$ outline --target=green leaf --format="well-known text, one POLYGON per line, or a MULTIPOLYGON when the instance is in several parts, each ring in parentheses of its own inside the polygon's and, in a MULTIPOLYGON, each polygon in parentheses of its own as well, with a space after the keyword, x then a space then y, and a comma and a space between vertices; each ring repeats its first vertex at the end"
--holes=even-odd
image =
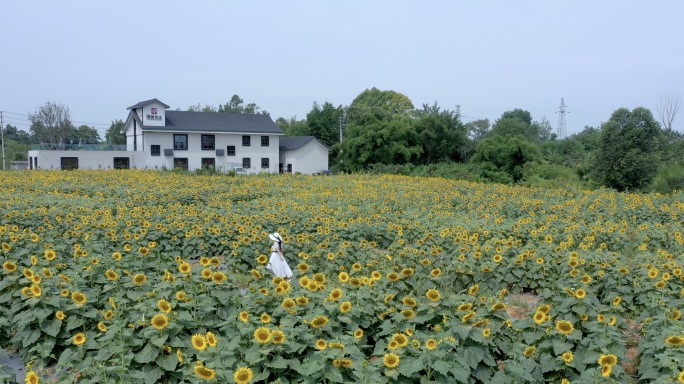
POLYGON ((151 343, 147 343, 145 347, 136 353, 134 357, 135 361, 142 364, 148 363, 154 360, 158 356, 160 352, 160 348, 151 343))
POLYGON ((66 330, 69 331, 81 326, 85 323, 85 320, 79 317, 75 316, 69 316, 68 318, 67 316, 67 321, 66 330))
POLYGON ((277 356, 273 359, 274 360, 265 364, 265 365, 272 368, 280 369, 284 369, 288 367, 288 361, 286 360, 281 356, 277 356))
POLYGON ((334 367, 331 367, 325 374, 325 378, 333 382, 343 383, 344 382, 344 378, 341 373, 339 369, 334 367))
POLYGON ((62 321, 59 320, 55 318, 51 319, 53 320, 47 320, 43 321, 39 324, 41 329, 42 330, 47 334, 54 337, 58 334, 61 327, 62 321))
POLYGON ((159 347, 161 348, 164 344, 167 339, 168 339, 168 335, 166 334, 159 334, 161 335, 157 335, 150 337, 149 341, 154 345, 159 347))
POLYGON ((304 362, 297 368, 296 369, 298 373, 304 376, 309 376, 318 371, 322 368, 320 362, 316 361, 309 360, 304 362))
POLYGON ((26 331, 22 340, 22 344, 23 348, 27 348, 39 339, 41 335, 41 331, 33 329, 35 330, 26 331))
POLYGON ((559 355, 573 348, 573 344, 564 342, 559 340, 554 340, 552 344, 553 346, 554 353, 555 355, 559 355))
POLYGON ((159 368, 152 365, 148 364, 144 366, 142 371, 144 375, 145 384, 154 384, 158 382, 164 372, 159 368))
POLYGON ((466 347, 464 353, 465 360, 472 369, 476 368, 481 361, 483 361, 484 356, 484 352, 478 347, 466 347))
POLYGON ((174 372, 176 368, 178 363, 177 355, 174 353, 169 354, 163 354, 159 356, 156 360, 157 365, 166 371, 174 372))
POLYGON ((443 360, 437 360, 432 364, 432 368, 436 371, 445 376, 448 376, 452 369, 453 368, 447 361, 443 360))
POLYGON ((413 376, 416 373, 422 370, 424 367, 420 359, 415 359, 408 357, 402 357, 400 364, 397 366, 396 370, 404 376, 409 377, 413 376))

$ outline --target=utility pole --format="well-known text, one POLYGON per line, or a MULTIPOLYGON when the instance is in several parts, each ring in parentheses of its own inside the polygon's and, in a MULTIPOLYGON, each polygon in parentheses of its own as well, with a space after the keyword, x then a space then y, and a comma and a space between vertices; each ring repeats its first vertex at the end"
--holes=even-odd
POLYGON ((557 133, 558 139, 562 139, 565 138, 566 134, 566 122, 565 117, 566 109, 565 111, 566 106, 564 102, 564 98, 561 98, 561 104, 559 107, 559 111, 555 112, 559 114, 559 118, 558 122, 557 133))
POLYGON ((4 136, 3 115, 3 111, 0 111, 0 137, 2 149, 2 169, 4 170, 6 169, 5 164, 5 155, 4 136))
POLYGON ((459 119, 460 119, 461 112, 460 107, 461 107, 460 105, 456 105, 456 114, 459 119))

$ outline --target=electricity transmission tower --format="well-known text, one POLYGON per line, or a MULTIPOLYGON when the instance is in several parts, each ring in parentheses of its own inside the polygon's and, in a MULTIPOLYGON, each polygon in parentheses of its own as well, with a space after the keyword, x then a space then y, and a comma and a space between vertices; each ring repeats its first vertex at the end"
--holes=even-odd
POLYGON ((564 102, 564 98, 561 98, 561 106, 560 104, 559 109, 556 113, 560 114, 559 115, 558 125, 557 129, 557 133, 558 139, 562 139, 565 138, 566 134, 566 119, 565 121, 566 106, 564 102))

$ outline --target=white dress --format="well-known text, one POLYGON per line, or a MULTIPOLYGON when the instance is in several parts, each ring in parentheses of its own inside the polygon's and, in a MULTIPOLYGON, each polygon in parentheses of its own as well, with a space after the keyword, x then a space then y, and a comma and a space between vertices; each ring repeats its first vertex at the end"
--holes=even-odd
POLYGON ((272 247, 272 251, 269 262, 266 267, 267 269, 271 270, 274 274, 276 276, 287 278, 291 278, 293 274, 291 269, 285 259, 276 251, 277 245, 274 243, 272 247))

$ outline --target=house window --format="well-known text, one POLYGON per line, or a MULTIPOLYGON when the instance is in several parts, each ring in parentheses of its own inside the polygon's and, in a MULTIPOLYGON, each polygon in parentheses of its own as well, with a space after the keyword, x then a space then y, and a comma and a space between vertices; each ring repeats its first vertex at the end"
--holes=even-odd
POLYGON ((249 158, 243 158, 242 163, 243 168, 247 169, 251 167, 251 159, 249 158))
POLYGON ((77 169, 79 168, 78 163, 78 158, 76 157, 61 157, 61 169, 64 170, 70 170, 77 169))
POLYGON ((292 173, 292 164, 287 164, 287 173, 292 173))
POLYGON ((261 146, 264 147, 268 147, 269 145, 269 136, 261 136, 261 146))
POLYGON ((213 135, 201 135, 201 149, 204 150, 214 150, 215 148, 215 136, 213 135))
POLYGON ((130 169, 129 157, 114 157, 114 163, 113 161, 114 169, 130 169))
POLYGON ((34 166, 35 169, 38 169, 38 157, 35 157, 34 166))
POLYGON ((250 146, 251 142, 251 137, 249 136, 242 136, 242 145, 245 146, 250 146))
POLYGON ((187 150, 188 148, 188 138, 187 134, 174 134, 174 149, 177 150, 187 150))
POLYGON ((215 169, 215 158, 202 158, 201 160, 201 164, 202 168, 206 168, 215 169))
POLYGON ((161 151, 160 150, 160 145, 151 145, 151 156, 160 156, 161 151))
POLYGON ((186 158, 174 158, 173 163, 174 169, 177 169, 188 170, 188 159, 186 158))
POLYGON ((235 156, 235 146, 227 146, 226 156, 235 156))
POLYGON ((261 168, 269 168, 269 158, 261 158, 261 168))

